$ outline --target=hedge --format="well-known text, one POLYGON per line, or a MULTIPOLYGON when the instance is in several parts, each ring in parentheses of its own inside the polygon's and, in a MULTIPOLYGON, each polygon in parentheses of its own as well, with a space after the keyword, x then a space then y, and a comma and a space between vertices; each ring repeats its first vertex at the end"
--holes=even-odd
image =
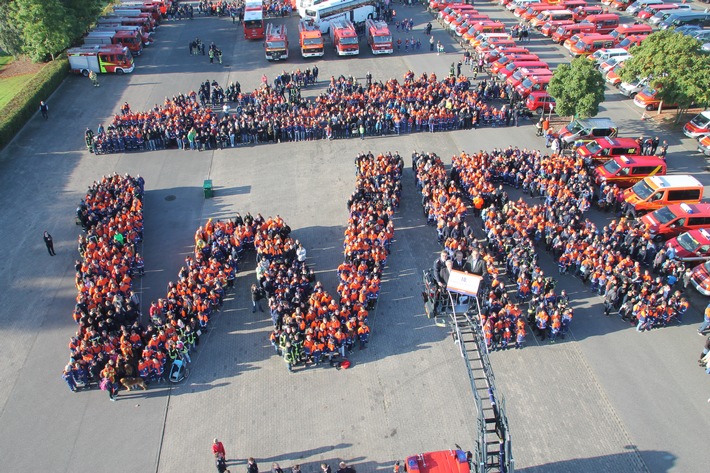
POLYGON ((49 63, 30 79, 26 85, 0 112, 0 149, 4 148, 38 110, 40 101, 45 100, 57 89, 69 72, 68 60, 63 56, 49 63))

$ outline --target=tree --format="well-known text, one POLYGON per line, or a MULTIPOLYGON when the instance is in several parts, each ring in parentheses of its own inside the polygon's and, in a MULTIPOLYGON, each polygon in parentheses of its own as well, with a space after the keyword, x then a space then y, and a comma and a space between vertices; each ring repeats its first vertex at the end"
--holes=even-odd
POLYGON ((710 77, 707 73, 710 68, 710 56, 701 50, 701 43, 697 39, 669 30, 653 33, 639 45, 630 49, 633 58, 625 62, 620 75, 623 80, 628 82, 640 77, 652 77, 651 85, 659 90, 658 97, 662 100, 659 111, 663 102, 678 104, 677 123, 688 109, 695 104, 706 106, 710 101, 710 77))
POLYGON ((563 116, 572 116, 583 118, 596 116, 599 111, 599 104, 604 101, 605 82, 600 72, 594 68, 594 64, 584 57, 578 57, 569 64, 563 64, 557 67, 548 86, 548 93, 555 98, 557 114, 563 116))
POLYGON ((11 0, 0 0, 0 47, 5 52, 17 58, 23 54, 23 46, 21 29, 14 20, 13 15, 14 11, 11 5, 11 0))
POLYGON ((14 16, 18 25, 22 30, 22 36, 24 44, 24 53, 37 62, 45 60, 50 56, 53 60, 56 54, 70 46, 74 38, 73 29, 74 31, 73 20, 60 0, 15 0, 11 5, 15 12, 14 16))

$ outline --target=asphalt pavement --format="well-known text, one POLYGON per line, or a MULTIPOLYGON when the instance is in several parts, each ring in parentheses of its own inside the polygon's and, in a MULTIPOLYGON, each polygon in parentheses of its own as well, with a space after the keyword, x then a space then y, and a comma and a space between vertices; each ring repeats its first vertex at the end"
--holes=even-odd
MULTIPOLYGON (((418 6, 397 8, 397 17, 415 19, 414 36, 422 39, 422 49, 376 58, 366 50, 357 58, 337 58, 326 44, 326 56, 316 61, 301 59, 296 46, 296 18, 272 20, 289 24, 292 56, 285 63, 266 63, 260 42, 246 42, 230 18, 196 18, 192 21, 167 22, 156 31, 156 41, 136 62, 136 72, 127 76, 102 76, 99 89, 82 77, 70 77, 49 100, 50 120, 35 117, 0 155, 0 238, 7 243, 0 252, 0 443, 3 471, 212 471, 210 444, 215 436, 224 442, 233 472, 244 468, 245 458, 253 455, 265 470, 276 460, 282 467, 300 463, 313 472, 321 462, 349 461, 361 472, 384 470, 407 455, 459 446, 473 448, 476 413, 464 366, 447 330, 436 326, 422 314, 421 271, 431 265, 438 249, 433 228, 426 226, 409 164, 412 150, 437 152, 447 164, 454 153, 512 145, 540 148, 531 120, 516 127, 368 139, 273 144, 197 153, 175 150, 95 156, 84 150, 83 129, 107 123, 126 100, 134 110, 145 110, 178 93, 196 90, 204 80, 239 81, 244 91, 257 87, 262 73, 272 78, 280 71, 319 65, 321 82, 303 93, 312 96, 321 92, 330 76, 353 75, 363 81, 368 70, 376 80, 402 77, 407 70, 447 75, 450 64, 461 57, 453 40, 433 21, 435 38, 446 44, 446 54, 429 53, 423 29, 432 16, 418 6), (76 295, 73 267, 79 230, 74 223, 74 210, 91 182, 112 172, 138 174, 146 179, 144 256, 148 273, 137 284, 145 308, 164 293, 191 249, 195 229, 208 218, 229 218, 239 211, 282 216, 308 251, 308 260, 331 293, 336 291, 336 267, 342 260, 342 239, 347 217, 346 201, 353 189, 355 153, 399 151, 406 160, 402 204, 395 221, 396 233, 368 348, 354 354, 350 370, 321 368, 290 373, 268 344, 269 318, 249 310, 248 288, 253 279, 253 260, 246 261, 235 288, 193 360, 190 378, 181 386, 152 386, 148 392, 121 392, 115 404, 100 390, 71 394, 59 375, 68 357, 67 343, 76 328, 70 316, 76 295), (224 65, 210 64, 206 57, 188 55, 188 42, 196 37, 216 44, 224 51, 224 65), (46 229, 54 236, 57 257, 48 257, 41 236, 46 229), (216 197, 204 200, 201 182, 212 178, 216 197)), ((601 316, 601 300, 573 278, 562 278, 558 287, 567 289, 576 310, 570 337, 555 345, 538 343, 532 336, 526 349, 491 354, 499 389, 506 399, 517 469, 532 472, 699 472, 705 469, 707 449, 704 438, 710 424, 707 378, 695 363, 703 341, 693 332, 702 315, 694 307, 683 325, 640 334, 619 320, 601 316)), ((694 151, 693 141, 640 119, 642 111, 610 88, 601 115, 614 117, 623 136, 663 134, 669 141, 669 171, 692 173, 709 185, 704 158, 694 151)), ((534 35, 529 45, 554 61, 568 59, 549 40, 534 35)), ((512 25, 513 17, 495 4, 483 3, 479 9, 512 25)), ((541 261, 551 273, 556 267, 546 254, 541 261)), ((596 222, 609 216, 592 213, 596 222)))

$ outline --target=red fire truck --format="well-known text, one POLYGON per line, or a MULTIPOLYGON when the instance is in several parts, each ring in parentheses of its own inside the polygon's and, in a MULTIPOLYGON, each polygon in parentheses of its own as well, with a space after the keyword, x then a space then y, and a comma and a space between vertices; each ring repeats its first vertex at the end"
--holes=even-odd
POLYGON ((100 46, 72 48, 67 51, 67 54, 70 66, 72 72, 88 76, 90 71, 97 73, 114 73, 119 74, 130 73, 135 69, 133 57, 126 47, 118 45, 102 45, 100 46))
POLYGON ((139 26, 134 26, 124 25, 113 23, 99 23, 93 31, 96 32, 107 32, 105 31, 113 32, 124 31, 133 32, 137 32, 141 40, 144 47, 149 45, 153 43, 152 35, 151 33, 147 33, 139 26))
POLYGON ((331 38, 335 51, 339 56, 352 55, 359 55, 359 40, 354 24, 348 20, 334 20, 330 22, 330 32, 331 38))
POLYGON ((276 25, 272 23, 269 23, 266 28, 264 47, 265 45, 265 56, 267 60, 274 60, 287 59, 289 54, 289 48, 288 43, 287 30, 285 25, 276 25))
POLYGON ((389 54, 393 53, 393 45, 392 36, 386 22, 379 20, 368 19, 366 22, 367 40, 373 54, 389 54))
POLYGON ((131 31, 91 31, 83 39, 85 45, 89 46, 115 44, 127 47, 132 54, 136 56, 142 54, 143 43, 142 38, 138 31, 134 29, 131 31))

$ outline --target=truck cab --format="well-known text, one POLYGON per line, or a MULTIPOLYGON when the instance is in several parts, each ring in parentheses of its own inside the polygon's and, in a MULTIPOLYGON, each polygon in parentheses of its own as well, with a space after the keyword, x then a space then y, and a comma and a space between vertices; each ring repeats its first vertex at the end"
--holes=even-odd
POLYGON ((622 188, 630 187, 643 178, 656 175, 665 175, 667 170, 666 164, 664 160, 656 156, 639 155, 631 156, 623 155, 613 157, 605 163, 597 167, 594 172, 597 184, 605 183, 610 184, 615 184, 622 188))
POLYGON ((266 60, 275 61, 288 58, 289 52, 289 48, 286 24, 277 25, 273 23, 269 23, 266 27, 264 44, 266 60))
POLYGON ((334 20, 336 21, 331 21, 330 30, 331 39, 336 53, 340 56, 355 55, 359 55, 359 39, 354 26, 353 23, 348 20, 334 20))
POLYGON ((393 45, 392 36, 386 22, 379 20, 367 19, 366 24, 367 40, 373 54, 389 54, 393 53, 393 45))

